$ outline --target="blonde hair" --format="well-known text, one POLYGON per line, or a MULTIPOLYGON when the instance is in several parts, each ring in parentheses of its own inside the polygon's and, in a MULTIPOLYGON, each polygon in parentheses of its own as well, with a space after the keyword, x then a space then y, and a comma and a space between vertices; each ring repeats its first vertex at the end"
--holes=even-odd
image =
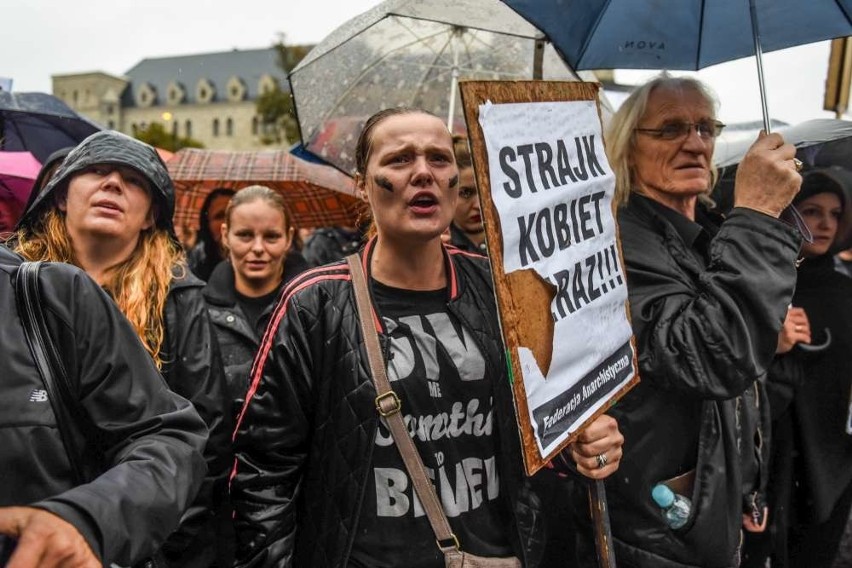
POLYGON ((232 210, 241 205, 251 203, 259 200, 263 200, 271 207, 278 210, 283 214, 285 223, 285 229, 289 231, 293 226, 286 204, 282 196, 274 190, 266 186, 258 185, 252 185, 241 189, 234 194, 227 206, 225 212, 225 223, 230 225, 232 210))
MULTIPOLYGON (((128 258, 110 270, 107 282, 102 286, 111 296, 133 327, 159 368, 164 364, 160 355, 165 336, 165 305, 170 285, 174 277, 173 267, 178 266, 185 271, 184 253, 164 229, 153 227, 141 232, 136 248, 128 258)), ((64 214, 58 209, 48 208, 29 229, 20 229, 17 233, 16 251, 27 259, 69 263, 79 266, 65 224, 64 214)))
MULTIPOLYGON (((699 93, 706 101, 713 111, 714 119, 718 106, 717 99, 710 89, 699 80, 688 77, 674 77, 666 72, 662 73, 634 90, 613 116, 606 133, 606 154, 616 178, 615 201, 619 206, 627 203, 630 193, 634 189, 631 159, 634 149, 636 137, 635 131, 645 114, 651 93, 658 88, 683 90, 692 89, 699 93)), ((711 191, 718 178, 718 169, 711 163, 711 177, 707 192, 711 191)))

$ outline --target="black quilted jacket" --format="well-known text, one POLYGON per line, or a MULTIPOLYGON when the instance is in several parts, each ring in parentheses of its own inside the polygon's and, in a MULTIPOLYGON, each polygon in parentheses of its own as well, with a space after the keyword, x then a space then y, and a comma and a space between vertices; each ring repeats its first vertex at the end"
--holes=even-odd
MULTIPOLYGON (((236 464, 232 480, 232 495, 236 512, 238 566, 277 566, 345 567, 358 523, 378 419, 374 404, 376 394, 368 369, 348 267, 342 262, 305 272, 290 283, 272 317, 253 368, 251 385, 235 433, 236 464)), ((500 476, 514 516, 511 534, 516 553, 527 566, 537 566, 543 547, 541 505, 523 474, 520 446, 487 263, 484 258, 448 249, 445 255, 449 273, 450 297, 448 307, 472 333, 490 365, 501 450, 500 476)), ((368 255, 373 243, 368 244, 363 254, 368 255)))

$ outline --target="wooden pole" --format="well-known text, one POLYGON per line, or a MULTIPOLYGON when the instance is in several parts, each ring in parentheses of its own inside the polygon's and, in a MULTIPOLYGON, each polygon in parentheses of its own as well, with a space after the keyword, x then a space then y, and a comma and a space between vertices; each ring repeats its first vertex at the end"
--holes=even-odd
POLYGON ((605 486, 603 480, 596 480, 589 484, 589 499, 592 519, 595 531, 595 539, 599 568, 616 568, 616 561, 612 541, 611 528, 605 491, 605 486))

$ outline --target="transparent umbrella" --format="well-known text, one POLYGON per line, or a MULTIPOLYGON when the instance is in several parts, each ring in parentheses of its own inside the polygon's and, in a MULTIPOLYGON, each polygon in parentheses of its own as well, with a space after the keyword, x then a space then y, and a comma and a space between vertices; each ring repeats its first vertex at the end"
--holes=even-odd
MULTIPOLYGON (((460 79, 501 80, 531 79, 576 80, 582 79, 552 49, 542 33, 498 0, 388 0, 340 26, 311 51, 289 75, 303 143, 308 150, 349 174, 354 170, 354 147, 363 122, 372 114, 384 108, 402 106, 423 108, 447 120, 449 128, 457 133, 465 128, 457 86, 460 79)), ((593 79, 594 75, 585 73, 584 78, 593 79)))

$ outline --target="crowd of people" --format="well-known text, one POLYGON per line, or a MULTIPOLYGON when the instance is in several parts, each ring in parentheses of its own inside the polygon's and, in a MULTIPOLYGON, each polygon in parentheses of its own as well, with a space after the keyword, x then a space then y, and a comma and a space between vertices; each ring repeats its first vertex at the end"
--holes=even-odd
POLYGON ((420 109, 386 109, 367 119, 357 143, 355 185, 369 212, 370 226, 317 229, 303 244, 280 194, 264 186, 213 190, 202 205, 197 243, 181 245, 172 224, 175 195, 166 167, 152 147, 112 131, 99 132, 46 164, 15 227, 0 249, 0 300, 12 318, 0 331, 5 374, 0 434, 0 562, 12 566, 247 566, 376 567, 501 566, 598 566, 587 489, 592 480, 605 480, 617 565, 635 568, 834 566, 852 505, 852 378, 852 281, 835 255, 852 244, 852 173, 837 167, 802 169, 794 148, 777 134, 761 134, 738 167, 731 210, 719 211, 709 195, 717 179, 712 150, 722 125, 712 92, 699 81, 662 75, 637 88, 615 114, 606 132, 607 153, 616 181, 615 198, 641 382, 587 428, 544 472, 526 477, 494 294, 477 187, 466 138, 452 137, 440 119, 420 109), (674 529, 650 494, 661 483, 691 501, 687 519, 674 529), (373 357, 382 363, 393 392, 383 395, 373 357), (43 326, 29 324, 34 302, 44 314, 43 326), (25 288, 29 271, 35 272, 35 300, 25 288), (408 434, 415 458, 396 441, 408 434))

